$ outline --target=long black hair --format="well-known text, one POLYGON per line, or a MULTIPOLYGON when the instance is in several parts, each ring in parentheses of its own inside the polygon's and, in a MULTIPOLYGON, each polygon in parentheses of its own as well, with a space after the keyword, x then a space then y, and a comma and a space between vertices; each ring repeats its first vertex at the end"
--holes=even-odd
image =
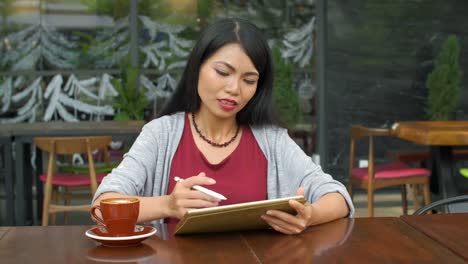
POLYGON ((253 24, 245 20, 234 18, 225 18, 217 21, 208 26, 202 33, 190 54, 186 67, 175 91, 163 109, 159 116, 168 115, 178 112, 195 112, 199 109, 201 102, 197 89, 200 69, 201 65, 213 54, 219 49, 228 44, 233 43, 237 43, 241 46, 253 63, 255 67, 259 72, 259 78, 256 92, 249 102, 236 116, 238 123, 242 125, 257 125, 272 124, 276 123, 276 119, 273 114, 272 98, 273 80, 273 65, 270 49, 260 30, 253 24))

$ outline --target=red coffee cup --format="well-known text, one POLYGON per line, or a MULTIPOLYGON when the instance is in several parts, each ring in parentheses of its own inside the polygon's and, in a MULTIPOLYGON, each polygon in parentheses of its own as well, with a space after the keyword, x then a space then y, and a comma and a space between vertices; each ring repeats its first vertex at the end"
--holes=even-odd
POLYGON ((104 226, 109 234, 112 236, 130 236, 134 234, 139 212, 139 208, 140 204, 139 199, 130 197, 122 197, 118 198, 110 198, 101 200, 99 205, 92 207, 90 211, 91 217, 97 223, 104 226), (96 210, 101 211, 102 218, 96 215, 96 210))

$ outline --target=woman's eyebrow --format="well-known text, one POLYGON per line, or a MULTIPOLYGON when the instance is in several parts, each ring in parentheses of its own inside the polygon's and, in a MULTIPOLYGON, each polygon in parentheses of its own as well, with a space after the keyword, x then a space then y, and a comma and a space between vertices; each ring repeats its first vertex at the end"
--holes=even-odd
MULTIPOLYGON (((233 66, 226 62, 222 61, 215 61, 215 63, 222 64, 229 68, 231 70, 235 72, 236 70, 233 66)), ((258 76, 260 75, 256 72, 246 72, 242 74, 245 75, 253 75, 258 76)))

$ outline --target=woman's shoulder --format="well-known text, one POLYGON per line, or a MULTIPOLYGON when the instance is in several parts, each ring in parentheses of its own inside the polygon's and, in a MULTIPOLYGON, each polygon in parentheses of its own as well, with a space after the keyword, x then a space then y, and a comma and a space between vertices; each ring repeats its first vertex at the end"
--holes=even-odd
POLYGON ((286 129, 276 125, 264 125, 260 126, 252 126, 251 129, 259 145, 263 150, 270 149, 274 149, 282 145, 286 141, 288 134, 286 129))
POLYGON ((162 131, 169 131, 183 127, 184 121, 184 117, 185 113, 183 112, 179 112, 169 115, 167 115, 156 118, 145 124, 144 129, 156 130, 161 132, 162 131))
POLYGON ((277 136, 286 133, 287 135, 287 129, 284 128, 277 125, 269 124, 270 125, 252 126, 251 125, 251 130, 252 130, 254 134, 256 134, 264 136, 277 136))

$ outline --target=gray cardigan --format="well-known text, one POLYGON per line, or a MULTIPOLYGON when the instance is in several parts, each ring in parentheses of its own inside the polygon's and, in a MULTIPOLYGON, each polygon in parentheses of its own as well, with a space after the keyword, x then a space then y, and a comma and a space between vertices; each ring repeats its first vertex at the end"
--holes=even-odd
MULTIPOLYGON (((170 116, 166 116, 153 120, 145 125, 131 148, 117 168, 113 169, 111 173, 105 177, 99 186, 93 200, 103 193, 108 192, 115 192, 135 196, 144 196, 148 197, 166 195, 167 191, 172 160, 179 144, 185 124, 184 113, 180 112, 170 116)), ((285 129, 274 126, 251 127, 256 139, 268 162, 267 189, 268 199, 294 196, 297 189, 302 185, 305 189, 305 195, 309 202, 317 201, 321 196, 331 192, 340 192, 348 203, 351 218, 354 214, 354 207, 346 188, 339 182, 333 179, 330 175, 323 172, 320 166, 316 165, 289 136, 285 129)))

